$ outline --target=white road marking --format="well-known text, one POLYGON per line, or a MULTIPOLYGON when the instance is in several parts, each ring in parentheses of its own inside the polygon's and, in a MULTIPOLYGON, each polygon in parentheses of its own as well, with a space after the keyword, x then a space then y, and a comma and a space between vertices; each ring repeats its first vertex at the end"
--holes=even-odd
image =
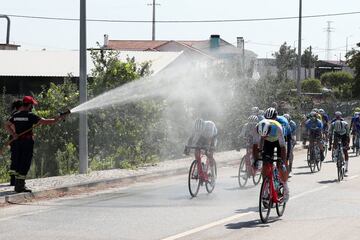
MULTIPOLYGON (((238 214, 222 219, 219 220, 205 225, 197 227, 187 231, 162 239, 163 240, 174 240, 197 233, 202 231, 234 220, 258 212, 251 211, 250 212, 238 214)), ((327 188, 330 186, 324 186, 317 188, 301 193, 290 198, 290 200, 302 197, 311 193, 313 193, 327 188)))
POLYGON ((181 238, 198 232, 214 227, 239 218, 255 213, 254 211, 250 211, 250 212, 238 214, 222 219, 205 225, 192 229, 188 231, 171 236, 163 239, 161 240, 173 240, 181 238))

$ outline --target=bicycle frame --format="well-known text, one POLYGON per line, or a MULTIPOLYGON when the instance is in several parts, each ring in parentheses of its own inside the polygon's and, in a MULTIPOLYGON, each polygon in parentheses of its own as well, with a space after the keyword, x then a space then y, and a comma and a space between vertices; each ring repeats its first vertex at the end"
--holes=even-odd
POLYGON ((195 159, 197 160, 198 172, 201 180, 204 181, 208 181, 208 175, 206 169, 204 171, 202 163, 202 160, 205 156, 206 158, 205 166, 206 168, 208 167, 210 162, 208 156, 207 158, 206 150, 198 148, 196 149, 195 150, 195 159))
MULTIPOLYGON (((281 202, 279 200, 279 198, 277 192, 274 185, 274 167, 273 163, 265 163, 263 166, 263 172, 265 175, 263 182, 264 180, 265 182, 265 178, 268 178, 269 180, 270 186, 270 194, 272 201, 272 202, 277 203, 281 202)), ((262 192, 261 194, 263 194, 262 192)))

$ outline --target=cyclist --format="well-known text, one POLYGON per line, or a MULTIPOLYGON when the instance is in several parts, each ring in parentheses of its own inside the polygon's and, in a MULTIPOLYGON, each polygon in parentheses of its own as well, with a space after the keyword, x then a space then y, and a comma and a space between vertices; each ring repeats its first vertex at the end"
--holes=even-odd
MULTIPOLYGON (((287 183, 287 178, 286 155, 286 150, 285 139, 283 133, 283 129, 280 123, 274 120, 268 119, 264 119, 258 123, 257 128, 256 126, 257 131, 256 138, 252 139, 255 141, 253 143, 254 163, 257 168, 259 157, 259 146, 262 145, 262 154, 263 166, 267 163, 267 159, 273 159, 275 147, 277 150, 277 155, 278 159, 281 159, 281 163, 277 161, 277 166, 279 173, 280 178, 283 183, 284 187, 284 202, 288 201, 289 197, 289 189, 287 183)), ((262 174, 264 178, 265 172, 265 168, 263 168, 262 174)))
POLYGON ((334 138, 334 148, 336 147, 339 140, 341 140, 343 146, 343 150, 345 158, 345 176, 347 176, 348 168, 348 158, 349 160, 348 153, 350 137, 349 134, 350 133, 348 123, 342 119, 342 113, 338 111, 336 113, 335 111, 336 120, 330 125, 329 134, 329 151, 331 151, 332 141, 333 136, 334 138))
POLYGON ((248 118, 248 122, 243 126, 240 136, 240 137, 245 140, 246 149, 247 147, 248 149, 251 145, 253 141, 254 134, 256 131, 256 126, 259 121, 258 117, 256 115, 252 115, 248 118))
POLYGON ((260 109, 258 108, 260 107, 252 107, 251 110, 251 116, 254 115, 256 115, 257 116, 259 121, 260 121, 264 118, 262 113, 260 109))
POLYGON ((321 115, 322 119, 323 127, 324 139, 327 140, 328 132, 329 125, 328 127, 329 121, 329 117, 325 111, 324 109, 319 109, 319 114, 321 115))
POLYGON ((291 144, 291 129, 288 120, 283 116, 278 116, 278 113, 276 109, 272 107, 270 107, 265 111, 265 115, 264 115, 266 119, 271 119, 276 121, 280 123, 283 129, 283 134, 285 138, 287 145, 287 153, 286 157, 287 161, 289 159, 292 145, 291 144))
MULTIPOLYGON (((293 151, 293 148, 296 143, 296 131, 297 127, 296 123, 292 120, 290 115, 288 114, 284 114, 284 117, 288 120, 290 127, 290 138, 286 141, 290 142, 291 146, 291 147, 288 154, 289 158, 287 159, 290 160, 290 157, 294 155, 292 155, 293 151)), ((291 173, 291 168, 290 171, 291 173)), ((293 160, 292 158, 291 160, 293 160)))
POLYGON ((195 122, 194 130, 191 136, 188 140, 188 144, 186 145, 184 150, 184 154, 189 155, 190 151, 190 147, 196 147, 203 148, 207 150, 207 155, 211 161, 212 159, 213 161, 213 151, 214 151, 217 144, 217 137, 218 131, 214 122, 210 121, 205 121, 202 119, 197 119, 195 122))
POLYGON ((311 112, 310 115, 310 119, 307 120, 305 124, 309 138, 309 144, 311 145, 316 141, 320 150, 320 156, 322 162, 324 159, 324 147, 322 143, 322 132, 323 128, 322 121, 319 120, 316 112, 311 112))
POLYGON ((355 138, 357 134, 358 134, 360 130, 360 108, 355 108, 355 111, 353 116, 351 120, 350 129, 350 133, 351 131, 353 145, 352 148, 354 151, 355 145, 355 138), (357 111, 358 109, 359 111, 357 111))

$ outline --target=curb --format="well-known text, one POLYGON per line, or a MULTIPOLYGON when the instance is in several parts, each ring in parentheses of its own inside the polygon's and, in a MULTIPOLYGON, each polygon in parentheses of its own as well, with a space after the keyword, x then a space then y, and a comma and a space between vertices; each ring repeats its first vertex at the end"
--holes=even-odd
MULTIPOLYGON (((164 171, 159 171, 152 173, 126 177, 110 179, 101 180, 90 182, 78 184, 71 185, 57 188, 41 190, 36 192, 30 193, 19 193, 0 197, 0 205, 11 204, 19 204, 27 202, 36 199, 46 198, 50 198, 56 196, 64 196, 65 194, 69 194, 78 192, 93 188, 108 188, 114 186, 118 187, 144 181, 158 179, 163 177, 167 177, 180 175, 188 173, 188 167, 164 171)), ((218 167, 222 167, 235 165, 239 164, 239 159, 225 161, 218 163, 218 167)))

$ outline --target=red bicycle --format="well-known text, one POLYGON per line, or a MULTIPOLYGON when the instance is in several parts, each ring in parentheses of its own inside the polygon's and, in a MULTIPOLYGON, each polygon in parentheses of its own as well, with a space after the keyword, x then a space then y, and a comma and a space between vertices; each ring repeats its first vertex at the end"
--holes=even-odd
POLYGON ((273 208, 275 203, 277 215, 281 217, 285 211, 286 203, 284 200, 284 186, 282 182, 279 177, 278 170, 276 166, 275 167, 273 163, 280 160, 275 160, 269 157, 268 157, 263 164, 263 168, 264 178, 261 187, 259 201, 259 210, 260 216, 262 223, 267 223, 270 214, 271 208, 273 208))
POLYGON ((253 159, 252 148, 246 148, 246 153, 243 157, 240 163, 238 174, 238 181, 240 188, 246 187, 245 186, 249 178, 252 178, 253 182, 255 186, 260 182, 261 178, 261 168, 258 168, 254 167, 253 163, 253 159))
POLYGON ((190 167, 188 178, 188 186, 191 197, 196 197, 199 191, 200 185, 203 185, 205 182, 205 186, 208 193, 210 193, 214 190, 217 173, 217 169, 215 160, 213 157, 209 157, 211 153, 209 152, 207 148, 199 147, 187 147, 191 149, 195 149, 195 159, 192 163, 190 167))

